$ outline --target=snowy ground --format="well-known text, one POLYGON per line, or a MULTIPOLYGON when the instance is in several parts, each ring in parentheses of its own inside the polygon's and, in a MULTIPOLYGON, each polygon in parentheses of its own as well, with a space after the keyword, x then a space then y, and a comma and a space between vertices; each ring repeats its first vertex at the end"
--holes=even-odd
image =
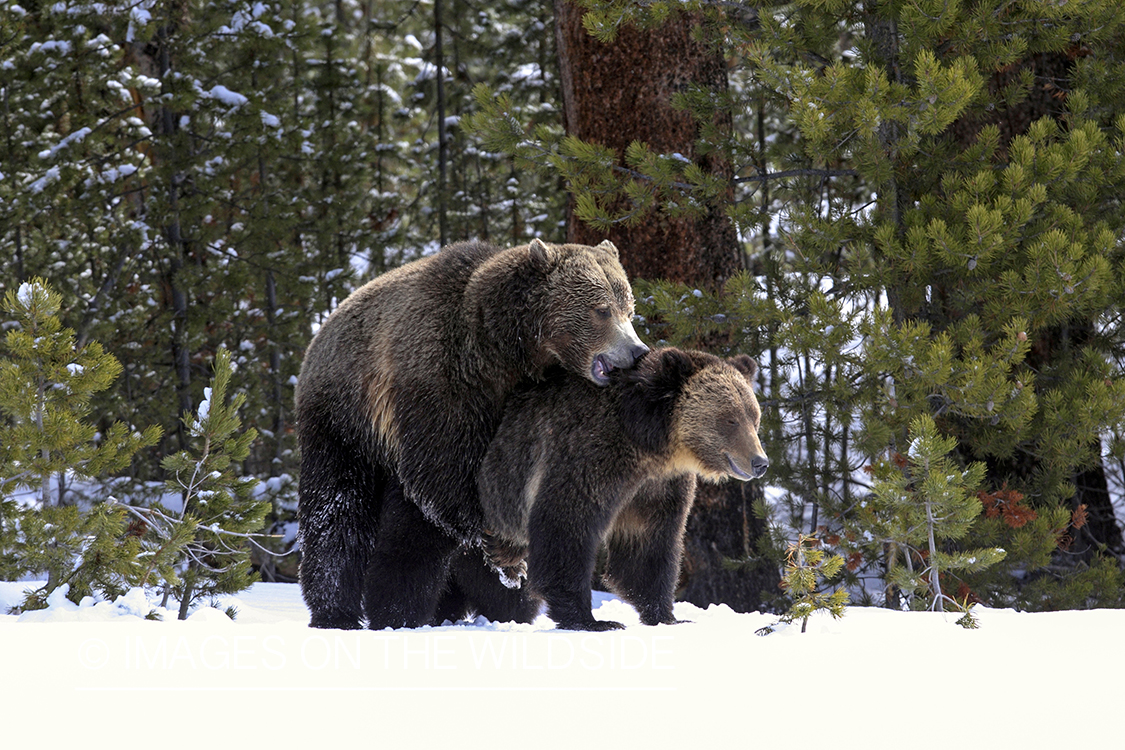
MULTIPOLYGON (((311 630, 296 585, 259 584, 233 601, 240 613, 233 622, 217 609, 199 609, 187 622, 142 620, 149 606, 138 591, 121 601, 78 608, 64 601, 45 611, 0 619, 0 748, 210 748, 247 742, 266 748, 352 745, 384 748, 549 748, 575 745, 611 748, 991 748, 1125 747, 1122 677, 1125 673, 1125 610, 1031 614, 979 609, 980 630, 965 631, 949 616, 852 607, 842 621, 813 618, 805 635, 793 627, 763 638, 753 634, 774 617, 677 604, 676 615, 693 623, 644 628, 628 605, 600 596, 596 616, 624 621, 627 630, 597 634, 557 632, 546 617, 529 626, 483 622, 409 631, 353 632, 311 630)), ((0 583, 0 612, 19 600, 20 584, 0 583)))

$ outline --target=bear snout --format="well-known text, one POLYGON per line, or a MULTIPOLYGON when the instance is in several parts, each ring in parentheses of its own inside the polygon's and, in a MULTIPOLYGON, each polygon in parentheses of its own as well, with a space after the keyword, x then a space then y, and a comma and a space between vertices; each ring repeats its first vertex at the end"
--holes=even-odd
POLYGON ((600 386, 609 383, 609 373, 616 369, 628 369, 634 366, 638 359, 649 351, 649 347, 641 342, 630 323, 625 322, 615 328, 615 341, 604 351, 594 356, 591 366, 590 375, 591 379, 600 386))
POLYGON ((623 319, 616 327, 615 340, 609 350, 605 353, 611 365, 618 368, 631 368, 637 360, 649 351, 649 347, 642 342, 639 338, 630 322, 623 319))
POLYGON ((765 474, 769 464, 769 460, 764 456, 754 456, 751 460, 751 473, 756 478, 760 478, 765 474))
POLYGON ((749 470, 744 469, 735 459, 730 453, 726 454, 731 475, 736 478, 742 481, 747 481, 761 477, 765 474, 769 464, 769 460, 763 455, 752 455, 749 461, 749 470))

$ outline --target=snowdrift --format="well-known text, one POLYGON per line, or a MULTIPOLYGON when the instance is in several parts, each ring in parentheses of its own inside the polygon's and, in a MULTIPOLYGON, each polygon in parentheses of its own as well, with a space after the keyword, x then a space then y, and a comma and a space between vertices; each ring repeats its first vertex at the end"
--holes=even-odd
MULTIPOLYGON (((1032 614, 977 608, 981 628, 970 632, 955 624, 956 616, 852 607, 841 621, 814 616, 805 634, 790 626, 764 638, 754 634, 775 617, 679 603, 675 614, 691 623, 645 628, 629 605, 599 594, 595 616, 626 622, 626 630, 594 634, 557 631, 545 616, 530 625, 479 621, 423 629, 370 632, 312 630, 296 585, 259 584, 220 604, 238 608, 235 621, 216 608, 200 608, 185 622, 144 620, 152 605, 139 590, 113 603, 87 601, 80 608, 56 596, 48 610, 0 617, 0 699, 3 747, 205 747, 243 742, 284 747, 347 743, 365 747, 557 747, 581 745, 608 747, 1054 748, 1059 746, 1120 747, 1125 610, 1032 614)), ((0 584, 2 611, 18 601, 24 584, 0 584)))

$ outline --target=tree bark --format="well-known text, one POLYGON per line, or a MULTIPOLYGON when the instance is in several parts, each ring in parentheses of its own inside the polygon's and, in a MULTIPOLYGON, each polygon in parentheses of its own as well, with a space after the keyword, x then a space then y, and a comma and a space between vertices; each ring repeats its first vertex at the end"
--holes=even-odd
POLYGON ((434 31, 435 35, 434 60, 436 71, 436 103, 438 138, 438 162, 437 209, 439 224, 440 245, 444 247, 450 242, 447 212, 447 170, 448 148, 446 130, 444 79, 443 28, 441 9, 441 0, 434 0, 434 31))
MULTIPOLYGON (((718 151, 702 157, 697 150, 698 127, 691 114, 672 107, 672 95, 692 84, 707 86, 722 94, 727 88, 726 62, 719 52, 691 38, 694 16, 681 13, 653 31, 621 28, 615 41, 604 45, 588 35, 581 23, 582 10, 564 0, 555 1, 564 118, 567 134, 614 149, 621 158, 631 141, 644 141, 656 152, 681 154, 711 172, 732 178, 731 168, 718 151)), ((777 594, 780 577, 774 560, 761 560, 761 565, 729 567, 726 561, 753 559, 766 526, 752 512, 754 502, 762 496, 761 483, 729 482, 723 485, 700 484, 686 531, 680 598, 700 606, 722 602, 739 611, 756 611, 777 594)), ((619 226, 605 232, 584 225, 574 217, 572 199, 568 214, 567 241, 592 245, 608 238, 620 249, 622 264, 630 278, 663 279, 716 290, 743 265, 743 252, 733 225, 721 210, 713 208, 702 218, 672 218, 654 211, 633 227, 619 226)))
MULTIPOLYGON (((591 37, 581 25, 582 10, 564 0, 555 3, 564 120, 567 134, 616 150, 620 160, 631 141, 643 141, 657 153, 679 153, 711 172, 732 178, 731 166, 718 151, 701 157, 696 150, 698 127, 691 114, 672 107, 672 95, 693 84, 707 86, 722 94, 727 90, 727 67, 722 54, 691 38, 694 16, 681 13, 653 31, 622 27, 613 43, 604 44, 591 37)), ((594 245, 608 237, 621 251, 623 266, 630 277, 669 280, 715 289, 744 265, 735 228, 721 210, 712 207, 702 219, 673 219, 653 211, 636 227, 617 226, 607 231, 593 229, 573 217, 573 199, 568 208, 568 242, 594 245)))

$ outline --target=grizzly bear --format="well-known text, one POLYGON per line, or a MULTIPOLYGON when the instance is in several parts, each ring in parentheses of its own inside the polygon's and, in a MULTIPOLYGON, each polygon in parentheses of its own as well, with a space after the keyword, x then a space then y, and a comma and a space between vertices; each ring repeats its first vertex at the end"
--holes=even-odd
POLYGON ((552 246, 536 240, 507 250, 484 242, 462 242, 382 275, 351 294, 325 321, 307 349, 297 384, 296 415, 301 462, 298 515, 301 551, 300 582, 313 627, 357 628, 365 614, 369 628, 417 626, 430 621, 444 586, 450 558, 460 545, 479 542, 483 518, 476 487, 477 470, 502 415, 505 398, 519 382, 537 379, 554 364, 601 387, 615 369, 629 367, 647 348, 632 329, 633 297, 614 244, 552 246))
POLYGON ((761 412, 750 383, 758 368, 752 358, 741 355, 724 360, 709 354, 668 349, 647 353, 633 369, 611 372, 612 387, 602 389, 558 371, 551 379, 522 388, 509 399, 504 416, 479 472, 479 492, 486 520, 485 556, 509 586, 517 585, 525 564, 529 591, 520 596, 501 587, 485 590, 470 563, 459 561, 452 573, 453 601, 447 594, 445 612, 461 607, 496 619, 511 614, 526 621, 536 616, 529 600, 536 595, 546 601, 549 616, 564 630, 605 630, 623 627, 620 623, 594 619, 591 610, 591 582, 600 543, 607 544, 604 583, 636 608, 643 624, 674 623, 673 599, 680 568, 685 524, 694 498, 697 476, 710 481, 759 478, 769 464, 757 436, 761 412))

